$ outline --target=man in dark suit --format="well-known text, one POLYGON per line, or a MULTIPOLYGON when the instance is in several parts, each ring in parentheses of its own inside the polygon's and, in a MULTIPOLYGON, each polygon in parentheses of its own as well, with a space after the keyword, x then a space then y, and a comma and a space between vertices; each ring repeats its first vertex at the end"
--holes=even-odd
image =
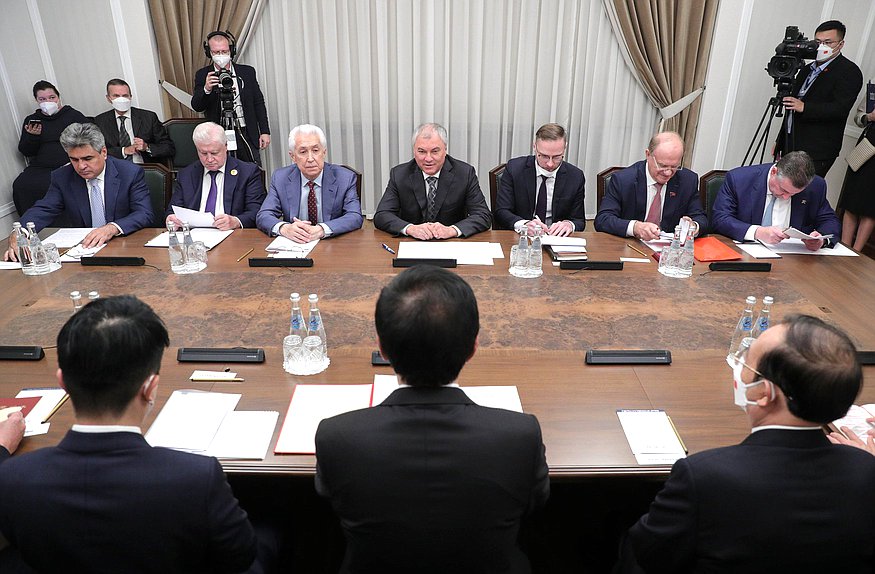
MULTIPOLYGON (((82 246, 88 248, 103 244, 115 236, 132 233, 152 223, 153 215, 148 188, 145 183, 143 169, 129 162, 108 157, 103 135, 97 125, 73 123, 61 133, 60 141, 71 162, 52 172, 50 186, 46 195, 20 217, 21 223, 34 222, 37 232, 52 224, 58 216, 64 215, 66 227, 94 227, 83 239, 82 246)), ((5 254, 6 260, 17 261, 15 234, 9 237, 9 248, 5 254)))
POLYGON ((815 251, 825 245, 829 247, 834 246, 841 232, 839 220, 826 198, 826 184, 822 177, 816 175, 814 165, 807 153, 799 151, 786 154, 777 163, 742 167, 730 170, 714 202, 712 218, 712 230, 735 240, 759 241, 769 244, 776 244, 788 237, 784 232, 789 226, 814 236, 831 235, 836 237, 827 240, 819 239, 804 240, 806 248, 815 251))
POLYGON ((846 121, 863 84, 862 74, 858 66, 840 53, 844 45, 845 27, 840 21, 831 20, 821 24, 816 30, 814 38, 820 45, 817 60, 799 71, 795 79, 792 96, 783 97, 783 105, 787 111, 776 142, 776 158, 783 154, 799 150, 807 152, 813 159, 817 175, 824 178, 841 151, 846 121))
POLYGON ((424 264, 402 272, 382 290, 376 306, 375 321, 381 352, 391 363, 402 385, 380 405, 322 420, 316 432, 317 491, 330 499, 348 541, 342 572, 415 572, 423 574, 454 572, 529 572, 529 563, 516 544, 522 516, 543 506, 549 495, 548 471, 538 422, 535 416, 475 405, 455 383, 461 369, 476 351, 479 320, 477 303, 471 287, 455 273, 424 264))
POLYGON ((356 174, 340 166, 326 163, 327 141, 323 130, 317 126, 303 124, 292 129, 289 136, 289 155, 294 165, 277 169, 271 179, 268 195, 257 215, 257 226, 265 233, 271 236, 281 235, 299 243, 304 243, 325 237, 331 237, 361 228, 363 221, 360 202, 356 188, 356 174))
POLYGON ((374 215, 375 228, 397 235, 405 235, 422 240, 467 237, 490 228, 492 216, 479 185, 474 168, 470 165, 447 155, 447 132, 441 125, 428 123, 418 127, 413 138, 414 159, 391 169, 388 185, 374 215))
POLYGON ((226 127, 222 122, 223 112, 223 94, 229 95, 226 104, 237 135, 237 157, 242 160, 254 162, 261 166, 260 150, 266 148, 270 142, 270 131, 264 97, 257 80, 255 69, 244 64, 232 64, 232 60, 236 55, 236 41, 228 32, 216 31, 209 34, 204 44, 205 56, 212 60, 211 64, 197 71, 195 77, 191 106, 195 111, 203 112, 207 119, 226 127), (220 86, 220 74, 224 71, 230 74, 227 89, 220 86))
POLYGON ((519 232, 524 227, 540 226, 546 234, 563 236, 585 229, 585 213, 584 209, 585 179, 583 172, 575 166, 563 161, 567 145, 564 127, 551 122, 540 127, 536 133, 533 145, 534 154, 509 160, 502 175, 494 209, 494 219, 501 227, 519 232))
POLYGON ((0 531, 30 567, 39 572, 240 572, 248 568, 256 556, 256 538, 245 512, 240 508, 216 458, 151 447, 139 430, 157 395, 162 354, 169 341, 167 329, 150 307, 130 295, 96 300, 72 316, 58 334, 58 383, 69 392, 77 421, 58 446, 41 449, 4 461, 0 475, 0 531))
POLYGON ((842 331, 814 317, 796 315, 769 329, 753 342, 747 354, 733 359, 735 403, 745 410, 753 432, 740 444, 697 453, 676 462, 666 483, 643 518, 629 531, 621 558, 621 572, 638 572, 635 562, 646 572, 763 572, 873 572, 875 556, 875 456, 849 446, 830 444, 820 426, 844 415, 862 387, 862 373, 853 343, 842 331))
POLYGON ((682 167, 684 148, 682 139, 676 132, 662 132, 653 136, 645 152, 645 159, 612 174, 595 220, 595 229, 623 237, 634 237, 648 241, 658 239, 660 232, 672 233, 682 218, 692 220, 694 235, 707 232, 708 221, 698 193, 698 174, 682 167))
POLYGON ((114 109, 103 113, 94 118, 94 122, 104 134, 109 155, 122 159, 129 159, 135 163, 156 162, 174 155, 175 147, 166 130, 154 112, 131 106, 131 91, 129 86, 124 80, 116 78, 107 83, 107 100, 114 109))
POLYGON ((181 225, 182 221, 173 213, 173 205, 215 215, 213 226, 221 230, 255 227, 255 217, 265 197, 260 168, 256 164, 242 161, 227 155, 227 137, 221 126, 211 122, 203 122, 194 129, 192 138, 198 153, 199 160, 181 170, 176 177, 174 188, 166 213, 166 222, 181 225))

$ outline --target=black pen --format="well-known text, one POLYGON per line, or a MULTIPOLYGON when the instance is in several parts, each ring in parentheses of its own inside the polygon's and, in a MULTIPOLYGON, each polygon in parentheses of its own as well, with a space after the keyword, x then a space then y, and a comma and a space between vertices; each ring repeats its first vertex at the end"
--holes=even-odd
POLYGON ((385 250, 394 255, 396 254, 396 252, 386 244, 384 243, 381 244, 381 245, 385 250))

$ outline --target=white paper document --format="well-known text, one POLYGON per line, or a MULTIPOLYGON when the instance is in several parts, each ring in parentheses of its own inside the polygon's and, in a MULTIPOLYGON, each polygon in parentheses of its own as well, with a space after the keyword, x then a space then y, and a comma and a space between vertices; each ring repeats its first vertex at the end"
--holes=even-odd
POLYGON ((189 224, 190 228, 213 228, 215 219, 214 215, 208 212, 202 212, 175 205, 172 206, 174 214, 181 221, 189 224))
POLYGON ((641 242, 655 252, 660 253, 662 249, 667 248, 671 245, 673 239, 673 235, 669 235, 666 239, 661 233, 661 238, 657 240, 646 241, 642 239, 641 242))
MULTIPOLYGON (((213 248, 229 236, 234 230, 221 230, 213 228, 195 228, 190 230, 193 241, 200 241, 204 243, 208 250, 213 248)), ((144 245, 148 247, 160 247, 167 248, 169 244, 169 233, 165 231, 152 239, 144 245)))
POLYGON ((233 381, 237 376, 237 372, 224 371, 194 370, 189 379, 195 381, 199 380, 222 381, 233 381))
MULTIPOLYGON (((517 386, 469 386, 467 387, 459 387, 473 402, 480 406, 523 412, 517 386)), ((376 374, 374 378, 371 406, 379 405, 394 391, 398 388, 397 376, 376 374)))
POLYGON ((673 464, 677 459, 686 457, 684 448, 667 414, 662 410, 617 410, 617 415, 633 454, 640 465, 652 465, 673 464))
POLYGON ((829 239, 835 236, 832 234, 825 235, 819 236, 814 236, 803 232, 793 227, 789 227, 784 229, 784 234, 791 238, 800 239, 829 239))
POLYGON ((306 243, 297 243, 286 237, 282 236, 277 236, 264 250, 273 254, 271 257, 290 258, 306 258, 319 242, 321 240, 317 239, 306 243))
POLYGON ((494 265, 494 259, 504 257, 500 244, 487 242, 465 241, 437 242, 407 241, 400 241, 397 256, 401 258, 428 259, 455 259, 459 265, 494 265))
POLYGON ((183 451, 203 453, 207 452, 223 421, 227 414, 234 410, 242 395, 238 394, 208 392, 192 390, 177 390, 172 393, 145 436, 149 444, 183 451))
POLYGON ((547 246, 547 245, 569 247, 571 246, 586 247, 586 239, 577 237, 565 237, 545 235, 546 236, 542 236, 542 245, 547 246))
POLYGON ((757 259, 768 258, 781 258, 781 256, 773 251, 768 247, 760 243, 742 243, 740 242, 735 245, 749 255, 757 259))
POLYGON ((89 257, 93 256, 108 245, 105 243, 95 247, 89 248, 82 247, 81 245, 76 245, 68 250, 65 254, 60 257, 60 261, 63 263, 74 262, 79 262, 84 257, 89 257))
POLYGON ((61 249, 68 248, 78 245, 93 228, 63 228, 58 230, 41 242, 45 243, 51 243, 55 244, 57 248, 61 249))
POLYGON ((637 263, 650 263, 652 260, 648 258, 626 257, 620 257, 620 261, 626 262, 637 263))
POLYGON ((374 377, 372 398, 371 401, 371 406, 375 406, 380 404, 393 392, 398 388, 397 376, 393 375, 389 375, 375 374, 374 377))
POLYGON ((869 439, 868 431, 875 428, 875 426, 867 421, 867 419, 875 417, 875 404, 868 404, 866 405, 852 405, 844 417, 843 417, 832 422, 836 428, 847 427, 863 441, 865 442, 869 439))
POLYGON ((275 449, 276 454, 315 454, 315 436, 318 425, 323 419, 354 410, 370 407, 372 388, 372 384, 356 385, 313 385, 297 384, 294 390, 275 449))
POLYGON ((0 270, 21 270, 21 262, 10 262, 0 261, 0 270))
POLYGON ((50 423, 42 423, 46 418, 57 405, 63 399, 66 394, 65 390, 61 388, 35 388, 31 389, 24 389, 17 394, 15 398, 37 397, 41 397, 40 400, 28 414, 25 418, 26 427, 24 436, 33 436, 47 433, 49 429, 50 423))
POLYGON ((263 460, 267 454, 279 415, 277 411, 230 411, 225 416, 215 436, 204 454, 218 458, 236 459, 263 460))
POLYGON ((822 248, 816 251, 809 250, 804 244, 801 239, 791 239, 786 239, 775 245, 768 246, 773 252, 783 254, 796 254, 813 255, 836 256, 856 257, 859 255, 842 244, 837 244, 832 248, 822 248))

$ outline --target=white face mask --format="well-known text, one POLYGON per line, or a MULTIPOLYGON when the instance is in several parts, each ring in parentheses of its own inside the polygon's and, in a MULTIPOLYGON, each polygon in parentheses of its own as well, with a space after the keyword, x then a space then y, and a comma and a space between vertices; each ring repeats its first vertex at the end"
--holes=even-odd
MULTIPOLYGON (((759 379, 747 384, 743 382, 741 377, 745 364, 740 360, 732 364, 734 389, 734 404, 746 412, 749 405, 757 405, 756 401, 749 401, 746 396, 746 389, 767 383, 766 379, 759 379)), ((774 399, 774 388, 771 388, 771 398, 774 399)))
POLYGON ((225 68, 231 61, 230 55, 224 54, 216 54, 212 56, 212 61, 220 68, 225 68))
POLYGON ((40 102, 39 105, 40 108, 45 115, 51 116, 55 114, 59 109, 58 103, 51 101, 44 102, 40 102))
POLYGON ((823 62, 829 59, 833 54, 833 48, 824 44, 820 44, 818 48, 816 59, 817 62, 823 62))
POLYGON ((112 100, 112 107, 116 110, 120 112, 127 112, 131 107, 131 99, 124 97, 119 97, 112 100))

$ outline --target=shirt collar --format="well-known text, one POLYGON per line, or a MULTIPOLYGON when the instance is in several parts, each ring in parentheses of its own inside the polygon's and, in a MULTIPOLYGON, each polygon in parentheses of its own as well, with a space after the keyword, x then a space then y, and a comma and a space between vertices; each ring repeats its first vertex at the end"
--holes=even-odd
POLYGON ((438 171, 438 172, 431 176, 425 173, 424 171, 420 170, 423 177, 426 183, 429 177, 434 177, 438 179, 440 178, 441 170, 438 171))
MULTIPOLYGON (((89 182, 94 181, 98 181, 102 189, 104 182, 106 169, 106 165, 100 174, 99 174, 94 178, 90 180, 88 180, 89 182)), ((106 161, 108 162, 109 160, 107 157, 106 161)))
POLYGON ((71 428, 72 431, 89 434, 97 434, 119 432, 130 432, 142 435, 141 428, 136 426, 118 425, 96 425, 74 424, 71 428))
POLYGON ((800 426, 778 425, 763 425, 761 426, 754 427, 751 429, 751 433, 758 432, 764 430, 792 430, 796 431, 809 430, 821 430, 821 426, 800 426))
MULTIPOLYGON (((317 177, 312 180, 315 184, 317 188, 322 188, 322 183, 324 171, 324 167, 317 177)), ((309 189, 308 184, 309 180, 301 173, 302 188, 309 189)))

